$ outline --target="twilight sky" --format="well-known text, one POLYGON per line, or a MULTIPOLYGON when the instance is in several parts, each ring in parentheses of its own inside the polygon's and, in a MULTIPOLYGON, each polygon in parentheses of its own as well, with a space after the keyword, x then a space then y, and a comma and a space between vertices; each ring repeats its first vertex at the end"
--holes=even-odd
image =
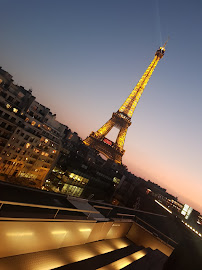
POLYGON ((157 66, 137 106, 132 119, 132 125, 129 127, 124 148, 126 152, 122 160, 134 174, 157 183, 179 198, 182 203, 187 203, 202 213, 202 89, 201 85, 202 69, 202 0, 101 0, 17 0, 0 0, 1 8, 0 22, 1 26, 0 59, 0 66, 13 75, 15 83, 22 85, 27 89, 31 88, 38 101, 50 108, 52 112, 57 114, 57 119, 67 125, 84 139, 91 131, 95 131, 111 117, 113 111, 117 111, 139 80, 152 60, 157 49, 170 37, 165 54, 157 66))

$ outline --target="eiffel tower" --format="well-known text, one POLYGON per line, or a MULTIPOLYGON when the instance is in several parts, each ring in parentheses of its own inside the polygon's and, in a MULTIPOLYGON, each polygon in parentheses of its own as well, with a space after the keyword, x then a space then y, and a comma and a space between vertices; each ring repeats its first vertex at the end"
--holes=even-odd
POLYGON ((99 129, 95 132, 91 132, 91 134, 82 142, 85 144, 95 149, 102 154, 107 158, 112 160, 117 163, 122 163, 122 157, 125 151, 123 148, 125 140, 128 127, 131 125, 131 119, 138 102, 153 72, 159 61, 164 55, 165 51, 165 47, 167 43, 167 40, 166 43, 156 51, 155 56, 153 60, 133 90, 118 111, 113 113, 111 118, 99 129), (119 131, 116 141, 113 142, 105 137, 110 132, 113 127, 118 127, 119 131))

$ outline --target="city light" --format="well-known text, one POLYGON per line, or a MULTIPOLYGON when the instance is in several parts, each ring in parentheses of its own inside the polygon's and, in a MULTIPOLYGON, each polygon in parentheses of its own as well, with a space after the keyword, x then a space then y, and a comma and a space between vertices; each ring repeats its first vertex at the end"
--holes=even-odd
POLYGON ((186 224, 184 225, 186 226, 191 230, 196 233, 199 237, 202 237, 202 234, 198 232, 198 231, 193 228, 192 229, 192 225, 191 227, 190 225, 186 223, 182 220, 182 223, 186 224))
POLYGON ((18 109, 14 108, 13 107, 13 112, 16 113, 18 112, 18 109))
POLYGON ((184 205, 184 206, 181 212, 182 215, 185 216, 185 219, 188 219, 193 209, 193 207, 192 209, 189 205, 185 204, 184 205))
POLYGON ((158 201, 156 199, 155 202, 165 209, 167 211, 172 214, 172 211, 170 210, 158 201))

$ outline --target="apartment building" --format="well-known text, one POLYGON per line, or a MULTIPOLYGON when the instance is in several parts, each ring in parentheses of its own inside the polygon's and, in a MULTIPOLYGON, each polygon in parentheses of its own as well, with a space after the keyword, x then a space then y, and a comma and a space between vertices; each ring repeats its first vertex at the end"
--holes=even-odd
POLYGON ((19 180, 21 183, 26 181, 30 184, 36 187, 41 187, 48 173, 54 166, 56 162, 62 146, 62 139, 65 135, 68 128, 56 120, 56 115, 51 113, 50 109, 37 102, 35 97, 32 95, 32 91, 24 89, 24 87, 14 84, 12 76, 7 72, 0 68, 0 180, 6 180, 14 178, 19 180))

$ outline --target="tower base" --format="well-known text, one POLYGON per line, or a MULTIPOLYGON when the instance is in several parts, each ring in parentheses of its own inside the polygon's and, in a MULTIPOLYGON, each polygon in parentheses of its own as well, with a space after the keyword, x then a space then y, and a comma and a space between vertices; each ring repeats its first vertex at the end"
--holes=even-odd
POLYGON ((112 160, 117 163, 121 164, 122 162, 122 157, 125 151, 126 150, 120 150, 120 148, 115 144, 117 143, 112 143, 112 145, 110 145, 104 142, 105 139, 104 137, 104 140, 100 140, 94 137, 94 132, 92 132, 89 137, 88 137, 83 141, 86 145, 91 147, 95 149, 100 153, 107 157, 107 158, 112 160))

